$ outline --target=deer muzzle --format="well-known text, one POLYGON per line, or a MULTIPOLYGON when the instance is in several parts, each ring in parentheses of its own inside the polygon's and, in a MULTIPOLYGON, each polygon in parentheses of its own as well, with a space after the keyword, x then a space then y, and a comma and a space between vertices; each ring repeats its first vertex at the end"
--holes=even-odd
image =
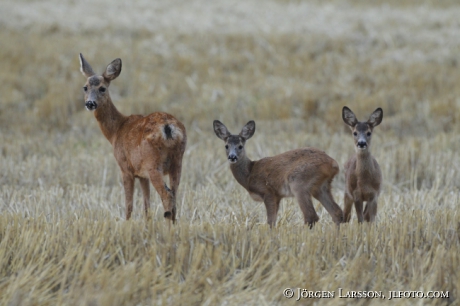
POLYGON ((86 101, 85 105, 87 110, 91 111, 96 109, 97 107, 97 103, 94 101, 86 101))
POLYGON ((358 140, 357 146, 359 149, 363 149, 367 148, 367 142, 362 140, 360 140, 359 142, 358 140))
POLYGON ((229 154, 228 157, 228 159, 230 163, 234 163, 237 162, 237 158, 238 159, 236 154, 229 154))

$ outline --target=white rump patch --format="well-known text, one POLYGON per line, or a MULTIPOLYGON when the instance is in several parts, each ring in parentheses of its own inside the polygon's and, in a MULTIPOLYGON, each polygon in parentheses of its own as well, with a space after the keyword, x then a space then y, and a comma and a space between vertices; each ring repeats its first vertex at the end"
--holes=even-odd
POLYGON ((161 132, 163 140, 167 141, 169 140, 173 140, 182 139, 183 137, 182 131, 174 125, 169 123, 161 126, 161 132), (172 139, 167 136, 165 132, 165 126, 168 125, 171 131, 171 135, 172 139))

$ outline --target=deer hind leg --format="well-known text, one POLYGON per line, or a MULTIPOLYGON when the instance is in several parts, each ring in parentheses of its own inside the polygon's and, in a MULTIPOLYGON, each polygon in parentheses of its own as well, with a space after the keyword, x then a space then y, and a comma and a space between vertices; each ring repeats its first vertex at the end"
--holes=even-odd
POLYGON ((290 187, 292 191, 297 200, 302 212, 304 216, 304 223, 309 225, 310 229, 312 228, 315 223, 319 220, 319 218, 314 208, 312 201, 311 194, 306 190, 302 189, 302 187, 294 186, 290 187))
POLYGON ((150 184, 149 180, 145 178, 139 178, 142 191, 143 195, 144 204, 144 208, 145 216, 148 217, 148 214, 150 206, 150 188, 149 184, 150 184))
POLYGON ((345 191, 344 200, 344 222, 349 222, 351 219, 351 211, 354 203, 353 198, 351 198, 345 191))
POLYGON ((267 222, 270 226, 271 228, 276 225, 277 215, 279 208, 280 198, 277 197, 272 195, 268 195, 264 196, 264 203, 266 207, 267 215, 267 222))
POLYGON ((181 155, 179 159, 177 162, 173 162, 170 167, 169 174, 169 180, 171 191, 173 196, 171 205, 172 205, 171 211, 172 215, 172 220, 175 221, 176 217, 176 197, 178 189, 180 183, 182 166, 182 157, 181 155))
POLYGON ((333 220, 336 224, 339 224, 343 222, 343 212, 339 205, 335 202, 331 192, 331 184, 328 180, 322 184, 322 185, 318 192, 314 194, 314 196, 325 208, 331 216, 333 220))
POLYGON ((149 174, 152 184, 160 196, 163 205, 165 210, 164 215, 165 218, 173 221, 174 224, 175 219, 172 218, 175 217, 172 211, 174 200, 174 196, 172 192, 166 185, 163 180, 163 176, 162 173, 156 170, 152 170, 149 174))
POLYGON ((374 198, 370 201, 368 201, 364 210, 364 217, 365 221, 369 222, 373 222, 375 219, 377 212, 377 202, 376 198, 374 198))
POLYGON ((125 174, 127 175, 123 175, 123 183, 125 194, 126 215, 126 220, 129 220, 131 216, 133 208, 133 203, 134 183, 134 177, 129 174, 125 174))

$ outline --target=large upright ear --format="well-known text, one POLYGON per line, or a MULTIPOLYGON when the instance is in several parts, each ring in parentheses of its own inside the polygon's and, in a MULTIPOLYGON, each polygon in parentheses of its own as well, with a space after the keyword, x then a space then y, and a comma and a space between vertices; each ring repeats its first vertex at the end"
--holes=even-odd
POLYGON ((348 125, 352 127, 354 127, 358 122, 358 121, 354 113, 348 107, 344 106, 342 110, 342 117, 344 122, 348 125))
POLYGON ((122 63, 121 59, 118 58, 114 60, 107 66, 105 73, 104 71, 103 75, 104 79, 110 82, 111 81, 118 77, 121 72, 122 67, 122 63))
POLYGON ((245 125, 239 135, 240 136, 247 140, 252 137, 255 132, 255 122, 252 120, 245 125))
POLYGON ((80 70, 84 76, 85 76, 88 78, 94 75, 96 75, 95 74, 92 69, 88 62, 84 59, 83 55, 80 52, 79 56, 80 64, 80 70))
POLYGON ((383 111, 381 108, 377 108, 370 116, 368 121, 367 123, 373 127, 377 126, 378 125, 382 122, 383 116, 383 111))
POLYGON ((225 141, 231 135, 230 133, 224 124, 218 120, 214 120, 213 125, 214 131, 216 135, 216 136, 225 141))

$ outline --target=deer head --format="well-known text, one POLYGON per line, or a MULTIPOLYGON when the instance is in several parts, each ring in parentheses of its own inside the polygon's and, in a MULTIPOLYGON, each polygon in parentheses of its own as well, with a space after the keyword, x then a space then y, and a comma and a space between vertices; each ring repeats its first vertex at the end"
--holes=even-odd
POLYGON ((370 116, 367 122, 362 122, 358 121, 354 113, 348 107, 344 106, 342 112, 342 116, 343 120, 346 124, 350 126, 354 138, 355 148, 357 152, 367 151, 370 147, 373 128, 380 124, 382 121, 383 115, 383 111, 381 108, 377 108, 370 116))
POLYGON ((94 111, 99 107, 103 107, 110 99, 108 89, 110 82, 118 77, 121 71, 122 65, 121 59, 118 58, 112 61, 107 67, 105 71, 102 75, 96 75, 93 70, 89 64, 84 58, 81 52, 79 56, 80 62, 80 70, 87 80, 83 88, 84 92, 85 104, 87 110, 94 111))
POLYGON ((247 140, 252 137, 255 131, 255 122, 251 120, 245 125, 239 135, 232 135, 228 130, 224 124, 217 120, 214 120, 213 124, 215 135, 225 142, 225 147, 228 159, 230 163, 235 163, 240 160, 246 157, 245 151, 244 147, 247 140))

